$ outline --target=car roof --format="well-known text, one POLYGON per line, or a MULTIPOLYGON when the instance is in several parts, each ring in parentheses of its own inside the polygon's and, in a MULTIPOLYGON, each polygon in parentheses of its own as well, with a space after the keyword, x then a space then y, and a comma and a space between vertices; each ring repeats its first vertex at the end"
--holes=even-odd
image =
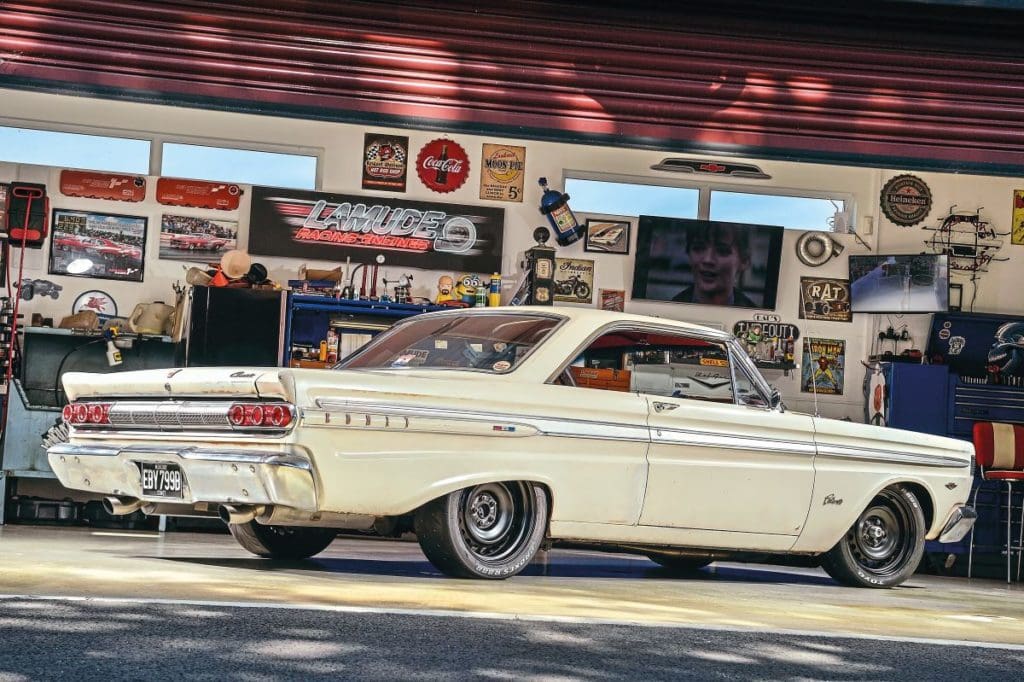
POLYGON ((641 315, 615 311, 608 311, 592 308, 561 306, 500 306, 498 307, 459 308, 448 311, 436 311, 433 315, 459 314, 482 315, 498 313, 541 314, 553 315, 565 318, 578 326, 584 326, 596 330, 609 324, 617 322, 651 325, 674 329, 683 332, 687 331, 722 340, 732 339, 732 335, 722 330, 679 320, 648 315, 641 315))

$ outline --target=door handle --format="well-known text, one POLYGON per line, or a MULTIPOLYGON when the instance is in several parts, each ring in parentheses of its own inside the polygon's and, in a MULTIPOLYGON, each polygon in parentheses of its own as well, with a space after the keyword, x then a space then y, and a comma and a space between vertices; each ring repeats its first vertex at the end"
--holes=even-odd
POLYGON ((669 403, 657 401, 653 401, 652 404, 656 412, 660 413, 666 411, 670 411, 675 409, 679 407, 679 405, 674 403, 669 403))

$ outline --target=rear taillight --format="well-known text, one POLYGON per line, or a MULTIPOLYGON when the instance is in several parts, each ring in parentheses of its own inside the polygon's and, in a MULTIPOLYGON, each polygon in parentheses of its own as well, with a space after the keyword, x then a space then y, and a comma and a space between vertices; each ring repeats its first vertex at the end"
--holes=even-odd
POLYGON ((229 408, 228 419, 232 426, 240 428, 264 428, 279 429, 287 427, 293 420, 293 409, 291 405, 276 403, 235 403, 229 408))
POLYGON ((112 404, 97 402, 77 402, 64 406, 62 413, 63 420, 72 426, 89 425, 110 425, 109 414, 112 404))

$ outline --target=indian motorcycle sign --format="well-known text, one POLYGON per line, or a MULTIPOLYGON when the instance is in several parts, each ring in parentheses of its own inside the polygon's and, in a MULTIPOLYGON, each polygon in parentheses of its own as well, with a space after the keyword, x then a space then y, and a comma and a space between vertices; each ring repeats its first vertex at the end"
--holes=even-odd
POLYGON ((429 269, 477 272, 500 272, 505 209, 486 207, 260 187, 253 187, 249 243, 249 253, 260 255, 340 261, 349 257, 356 262, 366 262, 382 253, 389 264, 429 269))

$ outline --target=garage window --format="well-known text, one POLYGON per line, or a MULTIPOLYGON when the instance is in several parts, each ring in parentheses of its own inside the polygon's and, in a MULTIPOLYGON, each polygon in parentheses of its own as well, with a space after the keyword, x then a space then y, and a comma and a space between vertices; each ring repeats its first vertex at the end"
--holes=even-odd
POLYGON ((177 143, 163 143, 160 174, 166 176, 309 190, 316 190, 316 180, 318 156, 311 154, 299 154, 177 143))
POLYGON ((764 188, 756 191, 738 191, 717 186, 701 185, 684 186, 651 184, 643 178, 609 176, 603 180, 595 174, 569 170, 564 184, 573 210, 580 213, 630 217, 644 215, 683 218, 695 218, 748 224, 777 225, 790 229, 846 232, 851 222, 852 200, 850 196, 842 193, 764 188))
POLYGON ((143 175, 148 175, 151 143, 147 140, 67 132, 0 126, 0 161, 67 168, 74 168, 143 175))

